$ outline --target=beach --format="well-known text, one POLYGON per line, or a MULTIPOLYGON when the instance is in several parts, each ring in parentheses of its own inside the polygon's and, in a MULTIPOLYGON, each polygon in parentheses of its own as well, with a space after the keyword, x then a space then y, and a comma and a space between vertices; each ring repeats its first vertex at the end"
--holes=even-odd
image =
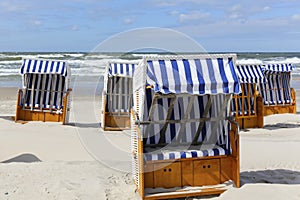
MULTIPOLYGON (((95 90, 76 93, 75 89, 72 99, 72 105, 70 123, 64 126, 58 123, 43 122, 15 123, 12 119, 15 114, 17 88, 11 87, 1 87, 0 92, 0 148, 0 199, 140 199, 135 190, 131 175, 130 131, 103 132, 99 124, 100 119, 101 99, 99 95, 95 95, 95 90)), ((264 199, 268 198, 277 199, 300 199, 300 161, 297 151, 300 145, 300 117, 299 113, 300 97, 300 91, 297 90, 297 106, 298 114, 286 114, 274 115, 265 117, 265 129, 255 129, 241 130, 240 134, 241 138, 241 188, 230 187, 226 192, 219 196, 212 196, 211 199, 264 199)))

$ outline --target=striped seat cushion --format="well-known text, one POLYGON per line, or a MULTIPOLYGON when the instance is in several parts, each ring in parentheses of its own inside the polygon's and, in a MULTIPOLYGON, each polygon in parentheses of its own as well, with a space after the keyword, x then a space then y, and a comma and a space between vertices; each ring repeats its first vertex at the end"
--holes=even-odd
POLYGON ((190 150, 188 149, 184 146, 168 147, 168 146, 161 149, 155 148, 147 148, 145 149, 144 158, 145 161, 166 160, 182 159, 187 158, 195 158, 211 156, 217 156, 226 155, 230 154, 230 151, 225 148, 215 145, 204 145, 200 146, 196 146, 199 148, 195 148, 190 150))

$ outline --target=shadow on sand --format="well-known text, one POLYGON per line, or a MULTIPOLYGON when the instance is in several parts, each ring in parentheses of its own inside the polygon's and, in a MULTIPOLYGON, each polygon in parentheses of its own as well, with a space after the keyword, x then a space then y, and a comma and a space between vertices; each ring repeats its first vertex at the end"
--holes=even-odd
POLYGON ((15 121, 15 116, 0 116, 0 119, 2 119, 10 121, 15 121))
POLYGON ((23 154, 19 155, 13 158, 6 160, 0 163, 6 163, 19 162, 28 163, 37 162, 41 162, 41 160, 39 158, 32 154, 23 154))
POLYGON ((100 128, 100 123, 75 123, 71 122, 73 123, 69 123, 66 125, 82 128, 100 128))
POLYGON ((274 170, 270 170, 252 171, 242 172, 241 175, 241 185, 248 184, 262 183, 277 184, 300 184, 300 171, 295 171, 283 169, 276 169, 274 170))
POLYGON ((300 128, 300 123, 275 123, 277 124, 272 124, 266 125, 265 124, 264 129, 271 130, 279 129, 284 128, 300 128))

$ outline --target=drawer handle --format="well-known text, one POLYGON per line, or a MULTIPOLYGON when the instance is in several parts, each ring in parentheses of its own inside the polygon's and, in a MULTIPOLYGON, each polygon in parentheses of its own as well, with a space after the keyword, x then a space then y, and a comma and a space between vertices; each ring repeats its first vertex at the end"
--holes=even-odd
POLYGON ((168 169, 164 169, 164 173, 165 172, 169 171, 170 172, 173 170, 170 168, 167 170, 168 169))
POLYGON ((208 165, 208 169, 209 168, 212 166, 208 165))

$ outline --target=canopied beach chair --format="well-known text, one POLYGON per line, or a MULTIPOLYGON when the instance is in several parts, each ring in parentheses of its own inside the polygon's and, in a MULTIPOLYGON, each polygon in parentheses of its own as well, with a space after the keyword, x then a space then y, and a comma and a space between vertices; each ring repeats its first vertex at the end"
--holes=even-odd
POLYGON ((265 84, 266 82, 262 69, 262 65, 248 64, 246 65, 236 65, 236 69, 239 80, 241 84, 242 92, 239 94, 233 96, 231 105, 232 115, 235 116, 236 121, 238 122, 241 128, 262 128, 264 124, 264 120, 262 100, 259 94, 258 89, 258 84, 265 84))
POLYGON ((23 63, 20 69, 20 73, 22 77, 23 88, 18 90, 17 107, 15 121, 42 121, 61 122, 64 124, 68 123, 70 104, 70 97, 69 97, 71 90, 69 87, 71 72, 66 62, 60 61, 30 59, 23 59, 23 63))
POLYGON ((294 89, 290 87, 291 76, 291 72, 294 67, 290 64, 270 64, 263 67, 263 71, 267 81, 259 85, 259 91, 263 99, 264 108, 263 111, 264 116, 273 114, 290 113, 296 113, 296 94, 294 89))
POLYGON ((134 182, 140 194, 143 199, 163 199, 224 193, 226 184, 230 179, 238 187, 240 186, 239 139, 237 122, 230 115, 230 103, 232 94, 240 94, 240 87, 235 69, 235 55, 227 54, 202 54, 191 56, 166 56, 144 57, 134 74, 133 81, 133 89, 134 105, 131 111, 131 145, 133 154, 132 161, 134 182))
POLYGON ((119 62, 109 62, 105 75, 104 80, 104 88, 102 94, 102 121, 101 125, 104 130, 122 130, 130 128, 130 109, 132 106, 132 79, 133 73, 139 61, 128 61, 123 63, 119 62))

